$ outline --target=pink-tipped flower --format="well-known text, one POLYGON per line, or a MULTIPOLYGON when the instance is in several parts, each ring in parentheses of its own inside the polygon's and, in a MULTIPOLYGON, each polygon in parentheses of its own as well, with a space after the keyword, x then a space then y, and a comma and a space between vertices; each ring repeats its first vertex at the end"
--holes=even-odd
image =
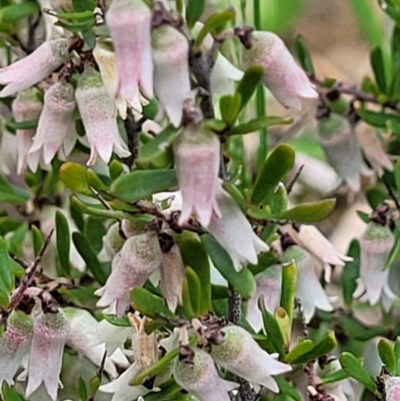
POLYGON ((68 59, 68 41, 64 38, 44 42, 32 53, 26 57, 15 62, 9 66, 0 69, 0 84, 7 85, 0 92, 0 97, 6 97, 28 88, 34 85, 48 76, 56 69, 62 65, 68 59))
POLYGON ((78 81, 78 86, 75 95, 81 117, 91 149, 90 157, 87 164, 92 166, 96 161, 98 154, 105 163, 109 163, 113 150, 119 157, 128 157, 130 154, 119 133, 116 117, 114 114, 114 105, 102 81, 100 73, 88 66, 78 81))
POLYGON ((386 376, 384 379, 386 397, 386 401, 400 401, 400 377, 394 377, 386 376))
POLYGON ((60 309, 55 313, 45 313, 41 312, 34 320, 34 330, 32 343, 29 358, 29 363, 28 367, 29 377, 26 392, 26 397, 30 397, 42 384, 50 398, 55 401, 57 397, 59 379, 62 363, 63 350, 69 334, 69 323, 63 311, 60 309))
POLYGON ((181 124, 183 109, 183 105, 185 100, 192 97, 190 93, 191 89, 189 72, 188 59, 189 45, 187 40, 183 35, 170 25, 163 25, 153 30, 152 38, 152 44, 154 68, 154 84, 156 95, 165 111, 172 124, 177 127, 181 124))
POLYGON ((33 321, 31 316, 27 315, 23 312, 18 311, 12 313, 7 320, 7 329, 0 339, 0 390, 4 381, 9 385, 13 384, 13 378, 17 371, 23 359, 29 351, 31 344, 33 333, 33 321))
POLYGON ((181 361, 177 359, 174 366, 174 376, 177 383, 200 401, 231 401, 228 392, 239 386, 235 383, 224 380, 219 376, 213 360, 209 354, 195 347, 193 358, 189 361, 181 361))
POLYGON ((221 330, 224 336, 221 344, 212 346, 211 356, 219 366, 255 384, 262 385, 275 392, 279 391, 278 387, 272 376, 288 372, 292 369, 290 366, 276 360, 259 346, 248 331, 238 326, 226 326, 221 330))
POLYGON ((347 119, 339 114, 331 113, 329 117, 319 120, 318 125, 318 139, 324 150, 331 165, 338 174, 345 182, 352 192, 359 192, 361 188, 361 180, 360 176, 370 176, 372 172, 366 165, 363 159, 360 146, 357 141, 353 128, 347 119))
POLYGON ((261 312, 258 306, 259 298, 262 296, 264 300, 264 304, 267 311, 273 314, 280 303, 282 279, 282 265, 274 265, 269 267, 264 271, 255 276, 257 286, 256 293, 246 302, 246 319, 256 332, 259 332, 263 326, 263 321, 261 312))
MULTIPOLYGON (((16 122, 37 121, 42 110, 43 106, 38 97, 39 91, 35 88, 31 88, 24 91, 19 92, 12 104, 13 115, 16 122)), ((32 144, 32 139, 36 131, 35 129, 17 129, 16 132, 18 148, 18 160, 17 173, 22 174, 25 172, 28 159, 28 152, 32 144)))
POLYGON ((74 94, 74 89, 71 84, 64 82, 57 82, 46 91, 44 99, 44 106, 39 121, 35 137, 34 137, 32 146, 29 153, 38 158, 42 155, 43 161, 45 165, 49 165, 56 154, 62 146, 68 131, 74 123, 73 115, 76 105, 74 94))
POLYGON ((242 61, 245 68, 255 65, 259 65, 263 68, 264 72, 262 80, 264 84, 272 93, 279 102, 286 107, 290 107, 301 110, 301 98, 316 98, 317 94, 303 70, 299 67, 281 39, 275 34, 271 32, 265 32, 257 31, 251 33, 251 48, 243 50, 242 61))
POLYGON ((120 252, 114 256, 112 272, 107 281, 105 286, 97 290, 95 294, 101 296, 100 300, 97 302, 97 306, 102 307, 110 306, 109 312, 121 317, 130 303, 130 292, 133 288, 142 286, 151 275, 161 265, 162 252, 158 240, 157 235, 153 233, 148 233, 128 238, 124 244, 120 252))
POLYGON ((183 224, 188 221, 192 214, 196 215, 201 224, 205 227, 209 225, 213 215, 220 217, 221 213, 216 200, 216 195, 217 187, 221 185, 218 180, 218 173, 220 154, 220 143, 215 134, 204 128, 203 124, 189 123, 183 130, 174 145, 175 166, 178 178, 183 204, 179 224, 183 224))
POLYGON ((114 94, 117 98, 121 95, 131 104, 137 104, 137 100, 139 95, 139 86, 146 97, 153 98, 153 67, 151 53, 151 23, 152 17, 150 8, 141 0, 113 0, 106 15, 106 22, 109 27, 115 50, 119 80, 118 91, 114 94))
POLYGON ((182 290, 185 277, 185 271, 184 266, 179 249, 176 244, 167 252, 163 252, 161 266, 160 265, 161 276, 160 287, 167 305, 172 312, 175 312, 177 305, 182 302, 182 290))
POLYGON ((358 280, 358 286, 353 296, 357 298, 363 295, 360 300, 367 301, 372 305, 376 305, 382 297, 386 297, 393 301, 396 297, 391 290, 388 283, 389 270, 386 266, 390 252, 393 247, 395 242, 395 238, 389 227, 371 221, 366 228, 360 239, 360 277, 358 280))
POLYGON ((254 232, 250 224, 239 207, 231 196, 221 188, 218 188, 216 197, 219 209, 221 212, 222 217, 213 216, 209 225, 208 230, 228 253, 232 260, 234 266, 237 271, 240 271, 243 265, 250 264, 257 264, 258 259, 257 255, 262 252, 266 252, 269 248, 267 244, 260 239, 254 232))

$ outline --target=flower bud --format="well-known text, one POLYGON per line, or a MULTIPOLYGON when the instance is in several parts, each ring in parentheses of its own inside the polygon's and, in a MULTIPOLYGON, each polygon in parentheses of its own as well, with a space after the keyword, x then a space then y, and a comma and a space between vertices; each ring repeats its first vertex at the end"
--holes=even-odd
POLYGON ((105 286, 97 290, 95 294, 101 296, 100 300, 96 304, 100 307, 110 306, 109 313, 115 313, 118 317, 122 316, 130 302, 130 292, 133 288, 142 286, 154 271, 160 266, 161 262, 162 254, 156 233, 147 233, 128 238, 125 242, 120 252, 114 256, 112 272, 107 281, 105 286))
POLYGON ((34 320, 34 330, 32 344, 29 357, 29 366, 28 364, 29 377, 26 392, 26 397, 29 398, 39 387, 43 383, 45 389, 52 400, 55 401, 57 397, 59 379, 62 363, 62 357, 65 343, 69 334, 69 323, 63 311, 60 309, 55 313, 40 313, 34 320))
POLYGON ((4 68, 0 69, 0 84, 7 85, 0 92, 0 97, 6 97, 28 88, 34 85, 48 76, 68 59, 68 42, 66 38, 61 38, 45 42, 41 45, 32 53, 24 58, 19 60, 4 68))
POLYGON ((220 154, 220 144, 216 135, 206 129, 200 124, 191 123, 184 127, 182 132, 175 142, 174 147, 175 166, 177 174, 183 202, 181 216, 180 214, 179 224, 185 224, 193 213, 196 215, 201 224, 205 227, 209 225, 212 215, 222 216, 215 198, 217 186, 219 186, 218 178, 218 174, 220 154))
POLYGON ((183 107, 184 101, 191 97, 190 92, 190 82, 188 60, 189 45, 187 40, 183 35, 170 25, 163 25, 153 30, 152 37, 152 51, 154 66, 154 85, 156 94, 173 126, 177 127, 181 124, 183 107))
POLYGON ((386 401, 400 401, 400 377, 394 377, 387 376, 384 380, 385 385, 386 401))
POLYGON ((261 252, 265 252, 269 249, 268 245, 261 240, 254 232, 250 224, 239 207, 230 195, 221 188, 218 188, 216 198, 222 217, 220 218, 213 216, 209 225, 208 230, 228 253, 232 260, 234 266, 237 271, 241 271, 242 265, 251 264, 257 264, 258 259, 257 255, 261 252))
POLYGON ((262 79, 263 84, 268 88, 279 102, 286 107, 292 107, 299 110, 301 109, 300 98, 316 98, 317 94, 307 77, 304 71, 299 67, 281 39, 275 34, 271 32, 265 32, 257 31, 251 33, 252 46, 248 49, 243 49, 242 61, 245 68, 255 65, 260 65, 264 71, 262 79))
POLYGON ((352 127, 346 118, 335 113, 331 113, 330 117, 319 120, 318 125, 318 139, 326 154, 329 162, 334 169, 345 182, 353 192, 358 192, 361 187, 360 175, 371 176, 371 172, 365 164, 362 157, 361 150, 356 138, 352 127))
MULTIPOLYGON (((35 88, 31 88, 24 91, 19 92, 12 104, 13 115, 16 122, 23 122, 27 121, 38 120, 43 106, 38 97, 39 91, 35 88)), ((36 129, 18 129, 16 130, 18 153, 18 159, 17 174, 24 174, 27 164, 28 152, 32 144, 32 139, 35 133, 36 129)))
POLYGON ((359 297, 366 291, 365 296, 361 299, 368 301, 372 306, 378 303, 381 297, 385 295, 392 300, 396 298, 392 291, 390 290, 388 282, 389 269, 385 267, 390 253, 395 243, 395 238, 389 227, 370 221, 360 239, 360 277, 358 280, 358 287, 354 293, 354 297, 359 297))
POLYGON ((133 105, 138 103, 139 85, 145 96, 149 98, 153 98, 153 67, 151 53, 151 9, 141 0, 113 0, 106 15, 106 22, 109 28, 115 50, 116 59, 119 81, 118 88, 114 96, 119 97, 120 95, 133 105))
POLYGON ((120 137, 116 117, 113 117, 114 106, 112 100, 109 96, 106 89, 103 84, 100 74, 89 66, 80 77, 75 95, 82 120, 91 148, 91 153, 87 165, 93 165, 96 161, 98 154, 105 163, 108 163, 111 157, 113 149, 119 157, 128 157, 130 153, 120 137))
POLYGON ((300 299, 302 307, 305 322, 308 323, 314 315, 316 308, 328 312, 333 310, 333 306, 331 305, 327 295, 321 285, 313 266, 313 259, 310 253, 296 245, 294 245, 285 250, 282 255, 282 262, 288 263, 294 260, 296 264, 297 272, 296 297, 300 299))
POLYGON ((200 401, 231 401, 228 392, 237 387, 237 384, 224 380, 219 376, 215 366, 213 360, 209 354, 195 347, 193 359, 189 362, 181 361, 177 359, 174 366, 174 371, 173 371, 176 382, 183 388, 190 393, 200 401))
POLYGON ((33 321, 31 316, 19 311, 14 311, 9 317, 7 321, 7 329, 0 339, 0 389, 5 380, 10 386, 13 382, 13 378, 17 371, 24 357, 29 351, 33 334, 33 321))
POLYGON ((227 326, 220 330, 224 333, 223 342, 219 345, 213 345, 211 355, 218 365, 231 372, 253 383, 265 386, 274 392, 278 392, 278 387, 275 381, 271 376, 287 372, 291 370, 290 366, 276 360, 272 357, 258 345, 249 332, 238 326, 227 326))
POLYGON ((73 118, 73 114, 76 104, 74 96, 74 89, 71 84, 64 82, 57 82, 46 91, 44 99, 44 106, 39 121, 36 134, 33 140, 33 144, 29 152, 30 154, 39 156, 42 152, 44 164, 49 165, 57 152, 62 146, 68 130, 72 129, 71 125, 74 123, 73 118))
POLYGON ((162 260, 160 268, 161 272, 161 278, 160 287, 168 308, 173 312, 175 312, 177 305, 182 302, 182 290, 185 277, 185 271, 184 266, 179 249, 176 244, 167 252, 163 252, 162 256, 162 260))

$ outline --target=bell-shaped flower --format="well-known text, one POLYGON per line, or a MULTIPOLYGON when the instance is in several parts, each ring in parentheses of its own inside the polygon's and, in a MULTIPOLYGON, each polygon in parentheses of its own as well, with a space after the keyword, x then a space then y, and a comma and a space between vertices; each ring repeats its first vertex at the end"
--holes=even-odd
POLYGON ((315 271, 313 263, 313 258, 310 253, 296 245, 294 245, 287 248, 282 255, 282 261, 288 263, 295 261, 297 270, 296 297, 300 300, 302 307, 304 319, 307 324, 310 321, 314 314, 317 308, 328 312, 333 310, 333 307, 330 302, 328 297, 323 288, 315 271))
POLYGON ((213 360, 209 354, 202 350, 195 348, 193 350, 194 354, 190 361, 176 359, 173 372, 176 382, 183 388, 195 397, 200 401, 231 401, 228 392, 238 387, 238 384, 224 380, 219 376, 213 360))
POLYGON ((252 383, 265 386, 274 392, 279 392, 278 386, 272 376, 288 372, 292 369, 290 366, 276 360, 259 346, 248 331, 238 326, 231 325, 221 329, 224 336, 221 344, 212 346, 211 355, 215 362, 223 368, 252 383))
POLYGON ((114 257, 122 248, 124 244, 126 239, 121 234, 121 223, 117 222, 110 226, 104 238, 104 246, 108 255, 114 257))
POLYGON ((128 238, 124 244, 120 252, 114 256, 112 272, 107 281, 105 286, 97 290, 95 294, 101 296, 100 300, 97 302, 97 306, 102 307, 110 306, 108 312, 116 314, 118 317, 122 316, 126 309, 130 303, 130 292, 133 288, 142 286, 151 275, 161 265, 162 254, 156 233, 146 233, 128 238))
POLYGON ((400 401, 400 377, 394 376, 395 377, 386 376, 384 379, 385 388, 386 400, 387 401, 400 401))
POLYGON ((263 297, 265 308, 269 313, 274 314, 275 310, 280 304, 282 277, 282 266, 278 265, 273 265, 255 276, 257 287, 256 292, 246 303, 246 319, 255 331, 259 332, 263 326, 263 321, 261 312, 258 306, 259 298, 263 297))
POLYGON ((43 110, 40 116, 36 134, 33 140, 33 144, 29 152, 33 156, 42 157, 45 165, 49 165, 57 152, 62 147, 64 140, 67 135, 68 131, 74 123, 73 114, 76 104, 74 96, 74 89, 72 85, 68 83, 60 81, 51 86, 45 93, 43 110))
POLYGON ((360 277, 358 280, 358 286, 353 296, 356 298, 361 297, 361 301, 368 301, 372 306, 377 304, 384 295, 393 301, 396 297, 389 287, 388 281, 389 271, 387 264, 389 255, 395 243, 395 238, 389 227, 370 221, 360 239, 360 277))
POLYGON ((1 337, 0 340, 0 390, 4 381, 9 385, 13 384, 13 378, 21 364, 23 359, 29 351, 31 344, 33 333, 33 321, 31 316, 19 311, 14 311, 9 317, 7 321, 7 329, 1 337))
MULTIPOLYGON (((104 343, 98 343, 97 332, 99 322, 86 310, 68 307, 69 308, 64 308, 64 312, 68 319, 70 324, 70 332, 66 343, 79 354, 87 358, 98 366, 101 366, 102 360, 106 351, 106 347, 104 343)), ((118 374, 114 364, 108 355, 105 360, 104 369, 110 376, 112 378, 116 378, 118 374)))
POLYGON ((145 96, 149 98, 153 98, 153 68, 151 52, 151 25, 152 17, 150 8, 141 0, 114 0, 111 4, 106 15, 106 22, 110 30, 111 37, 114 45, 119 81, 117 91, 113 96, 119 97, 120 95, 128 101, 128 103, 134 105, 138 103, 139 95, 139 86, 145 96))
POLYGON ((370 176, 372 172, 366 165, 363 159, 360 146, 354 133, 353 128, 347 119, 339 114, 331 113, 329 117, 320 119, 318 123, 318 139, 325 152, 329 162, 338 174, 345 182, 353 193, 359 192, 361 188, 361 180, 360 176, 370 176))
POLYGON ((34 318, 34 330, 31 348, 29 356, 28 372, 29 376, 26 391, 26 397, 29 398, 42 384, 50 398, 54 401, 57 399, 58 385, 62 362, 62 358, 64 347, 69 335, 69 322, 63 311, 60 309, 55 313, 41 313, 34 318))
POLYGON ((116 326, 110 323, 106 319, 102 319, 97 325, 96 334, 99 344, 104 343, 108 354, 113 355, 116 350, 123 347, 125 342, 131 333, 131 329, 128 327, 124 327, 116 326))
MULTIPOLYGON (((12 104, 12 110, 14 118, 16 122, 37 121, 42 110, 43 106, 38 97, 39 91, 35 88, 30 88, 26 90, 19 92, 12 104)), ((28 158, 28 152, 32 144, 32 139, 35 133, 36 129, 17 129, 16 132, 18 148, 18 160, 17 173, 22 174, 25 172, 28 158)))
POLYGON ((286 107, 291 107, 298 110, 301 110, 301 98, 317 98, 317 94, 303 70, 299 67, 281 39, 275 34, 271 32, 266 32, 256 31, 251 33, 251 47, 243 50, 242 57, 243 66, 247 68, 253 65, 260 65, 264 71, 262 79, 263 84, 268 88, 279 102, 286 107))
POLYGON ((220 187, 217 191, 217 201, 222 217, 213 216, 209 225, 208 230, 228 253, 232 260, 234 266, 237 271, 240 271, 243 265, 250 264, 257 264, 258 259, 257 255, 262 252, 266 252, 269 248, 267 244, 260 239, 254 232, 250 224, 239 207, 231 196, 220 187))
POLYGON ((7 97, 32 86, 49 76, 52 72, 63 64, 67 59, 69 54, 68 49, 68 42, 66 38, 61 38, 45 42, 37 48, 34 52, 27 56, 0 70, 0 84, 5 86, 0 92, 0 97, 7 97))
POLYGON ((177 174, 183 203, 182 208, 182 212, 179 219, 179 224, 185 224, 192 214, 196 215, 201 224, 205 227, 209 225, 213 215, 221 218, 221 213, 216 200, 216 191, 220 184, 218 180, 218 174, 220 155, 220 143, 215 134, 205 128, 201 123, 197 124, 193 122, 184 127, 181 133, 174 144, 174 149, 175 167, 177 174))
POLYGON ((154 84, 156 95, 172 124, 177 127, 181 124, 183 109, 183 105, 185 100, 192 97, 191 92, 188 60, 189 46, 187 39, 178 31, 170 25, 163 25, 153 30, 152 37, 152 51, 154 67, 154 84))
POLYGON ((92 166, 96 161, 98 154, 105 163, 109 162, 112 155, 113 149, 118 156, 123 157, 129 156, 130 154, 119 133, 116 116, 113 116, 114 108, 113 102, 108 93, 102 81, 100 73, 88 66, 80 77, 75 95, 81 117, 91 149, 90 157, 87 164, 92 166))
POLYGON ((182 294, 183 284, 185 277, 185 271, 184 266, 178 246, 174 245, 168 252, 163 252, 161 265, 160 267, 161 275, 160 288, 167 305, 172 312, 175 312, 177 305, 182 302, 182 294))

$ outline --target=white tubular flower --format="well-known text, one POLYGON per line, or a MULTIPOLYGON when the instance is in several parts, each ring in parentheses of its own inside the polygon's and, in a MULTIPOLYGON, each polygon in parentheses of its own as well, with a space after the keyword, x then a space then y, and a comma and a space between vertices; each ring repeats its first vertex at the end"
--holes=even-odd
POLYGON ((123 348, 125 342, 131 333, 131 329, 128 327, 122 327, 116 326, 110 323, 106 319, 102 319, 98 324, 96 330, 96 336, 98 341, 97 344, 105 343, 108 355, 113 355, 115 351, 119 348, 123 348))
POLYGON ((29 152, 31 155, 37 154, 39 157, 42 152, 43 161, 45 165, 49 165, 57 152, 61 148, 70 127, 74 123, 73 114, 76 104, 74 96, 74 89, 71 84, 63 82, 57 82, 48 89, 45 94, 43 111, 40 116, 36 134, 33 140, 33 144, 29 152))
POLYGON ((254 232, 250 224, 232 197, 225 191, 219 187, 217 194, 217 201, 222 217, 220 218, 213 216, 209 225, 208 230, 228 253, 232 260, 234 266, 237 271, 240 271, 243 265, 250 264, 257 264, 258 259, 257 255, 262 252, 269 251, 268 245, 259 238, 254 232))
POLYGON ((200 401, 231 401, 228 392, 236 388, 238 384, 224 380, 219 376, 213 360, 209 354, 195 347, 193 358, 190 363, 176 359, 173 373, 177 383, 200 401))
MULTIPOLYGON (((38 120, 43 107, 43 106, 38 97, 39 91, 35 88, 31 88, 24 91, 19 92, 12 104, 13 115, 16 122, 21 122, 38 120)), ((28 152, 32 144, 32 139, 35 133, 36 129, 17 129, 16 132, 18 148, 18 159, 17 174, 23 174, 25 171, 27 166, 28 152)))
POLYGON ((91 153, 87 165, 93 165, 96 161, 98 154, 105 163, 109 163, 113 150, 119 157, 128 157, 130 154, 119 133, 116 117, 113 117, 114 106, 112 100, 103 84, 100 73, 89 67, 88 67, 80 77, 75 95, 82 120, 91 148, 91 153))
MULTIPOLYGON (((99 324, 97 321, 88 311, 80 309, 68 307, 63 309, 69 321, 70 325, 70 332, 66 343, 77 352, 87 358, 98 366, 101 366, 103 357, 106 351, 106 347, 104 343, 98 344, 97 331, 99 324)), ((104 368, 111 378, 116 378, 118 375, 116 367, 108 355, 105 361, 104 368)))
POLYGON ((384 295, 393 301, 396 297, 391 290, 388 283, 389 270, 386 266, 390 252, 393 247, 395 242, 395 238, 389 227, 370 221, 360 239, 360 277, 358 280, 358 286, 353 296, 357 298, 361 296, 361 301, 368 301, 372 306, 377 304, 384 295))
POLYGON ((163 252, 161 265, 160 267, 161 275, 160 288, 169 309, 173 312, 175 312, 177 305, 182 302, 182 290, 185 277, 185 271, 184 266, 178 246, 174 245, 168 252, 163 252))
POLYGON ((332 311, 333 307, 330 303, 329 298, 322 287, 314 268, 312 255, 305 250, 296 245, 293 245, 286 249, 282 255, 282 262, 288 262, 295 261, 297 269, 297 276, 296 297, 300 299, 303 310, 304 319, 307 324, 310 321, 314 314, 317 308, 324 311, 332 311))
POLYGON ((183 203, 182 206, 182 212, 179 219, 179 224, 183 224, 187 222, 192 214, 196 215, 201 224, 205 227, 209 225, 213 214, 221 218, 221 213, 216 200, 216 191, 220 184, 218 180, 218 174, 220 154, 220 143, 215 134, 205 128, 202 124, 191 123, 183 128, 182 132, 175 142, 174 147, 175 168, 177 173, 183 203))
POLYGON ((29 363, 28 367, 29 377, 26 392, 26 397, 29 398, 42 384, 50 398, 54 401, 57 399, 58 385, 62 362, 63 349, 69 334, 69 323, 63 311, 60 309, 55 313, 45 313, 41 312, 34 320, 34 330, 32 344, 29 357, 29 363))
POLYGON ((9 385, 13 384, 13 378, 17 371, 24 357, 29 351, 31 344, 33 333, 33 321, 31 316, 19 311, 14 311, 9 317, 7 321, 7 328, 6 330, 0 339, 0 390, 4 381, 9 385))
POLYGON ((17 61, 9 66, 0 69, 0 84, 7 85, 0 92, 0 97, 6 97, 28 88, 34 85, 48 76, 57 68, 63 64, 68 59, 68 42, 66 38, 62 38, 44 42, 32 53, 26 57, 17 61))
POLYGON ((264 303, 266 310, 272 314, 274 314, 275 310, 280 304, 282 277, 282 266, 278 265, 274 265, 269 267, 264 271, 255 276, 257 287, 256 292, 246 303, 246 319, 255 331, 259 332, 263 326, 262 314, 258 306, 259 299, 262 295, 264 299, 264 303))
POLYGON ((110 306, 108 312, 116 314, 118 317, 122 316, 126 309, 130 303, 130 292, 133 288, 142 286, 154 271, 160 267, 162 254, 156 233, 148 233, 146 234, 138 235, 127 239, 119 253, 113 258, 113 267, 112 272, 107 281, 105 286, 97 290, 95 294, 101 296, 100 300, 97 302, 97 306, 102 307, 110 306))
POLYGON ((152 17, 150 8, 141 0, 113 0, 106 15, 106 22, 110 30, 111 37, 114 45, 119 79, 118 91, 113 95, 118 97, 120 95, 133 105, 138 104, 139 90, 139 86, 146 97, 153 98, 153 67, 151 53, 151 23, 152 17))
POLYGON ((321 261, 325 270, 325 280, 329 283, 331 276, 331 266, 344 266, 346 262, 349 262, 353 260, 352 258, 343 254, 337 250, 334 246, 315 226, 309 225, 301 225, 298 230, 294 229, 289 231, 294 240, 303 248, 309 252, 320 261, 321 261))
POLYGON ((165 111, 172 124, 177 127, 181 124, 183 109, 183 104, 185 100, 192 97, 191 92, 188 59, 189 45, 187 40, 183 35, 170 25, 163 25, 153 30, 152 37, 152 50, 154 66, 154 84, 156 95, 165 111))
POLYGON ((318 125, 318 139, 326 154, 329 162, 336 172, 340 175, 352 192, 359 192, 361 188, 361 175, 370 176, 372 172, 365 164, 362 157, 361 149, 358 143, 353 129, 348 120, 344 117, 335 113, 331 113, 329 117, 319 120, 318 125))
POLYGON ((242 61, 245 68, 255 65, 260 65, 264 70, 262 81, 280 103, 286 107, 291 107, 301 111, 301 98, 317 98, 317 94, 303 70, 299 67, 281 39, 275 34, 271 32, 265 32, 257 31, 251 33, 251 48, 243 50, 242 57, 242 61))
POLYGON ((279 392, 278 386, 272 376, 288 372, 292 369, 290 366, 276 360, 260 347, 253 338, 249 332, 238 326, 228 326, 221 329, 224 335, 222 344, 212 346, 211 355, 217 364, 229 371, 247 380, 252 383, 265 386, 274 392, 279 392))
POLYGON ((386 400, 387 401, 400 401, 400 377, 394 377, 386 376, 384 379, 385 386, 386 400))

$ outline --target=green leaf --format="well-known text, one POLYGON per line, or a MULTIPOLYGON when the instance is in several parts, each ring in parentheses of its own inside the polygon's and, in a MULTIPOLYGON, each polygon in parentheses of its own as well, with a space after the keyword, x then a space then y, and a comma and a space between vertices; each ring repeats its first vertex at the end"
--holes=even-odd
MULTIPOLYGON (((222 12, 213 14, 205 21, 204 25, 197 36, 195 40, 195 47, 200 48, 203 41, 207 34, 218 30, 225 25, 229 21, 234 19, 236 15, 234 9, 230 8, 222 12)), ((197 0, 192 0, 195 1, 197 0)))
POLYGON ((314 343, 310 340, 306 339, 301 341, 287 354, 285 358, 285 362, 290 363, 292 363, 292 361, 297 359, 308 353, 313 349, 314 345, 314 343))
POLYGON ((282 181, 285 176, 294 166, 295 154, 293 149, 289 145, 282 144, 275 147, 265 161, 257 177, 254 187, 251 200, 253 204, 268 203, 275 190, 276 186, 282 181))
POLYGON ((86 172, 86 180, 89 187, 93 187, 95 190, 100 191, 107 191, 108 187, 102 180, 92 169, 88 169, 86 172))
POLYGON ((14 281, 12 273, 12 266, 14 262, 10 258, 6 241, 1 237, 0 238, 0 291, 0 306, 4 307, 8 306, 9 302, 10 293, 14 285, 14 281))
POLYGON ((105 285, 107 279, 110 272, 105 267, 98 259, 90 243, 85 235, 79 232, 74 232, 72 235, 72 239, 75 246, 77 250, 84 260, 88 268, 95 278, 101 285, 105 285))
POLYGON ((340 358, 340 362, 343 368, 352 378, 361 383, 361 384, 375 394, 377 392, 377 388, 375 383, 373 380, 365 370, 358 359, 349 352, 343 352, 340 358))
POLYGON ((44 240, 43 235, 39 228, 33 225, 31 228, 32 236, 33 248, 35 257, 38 255, 42 247, 44 240))
POLYGON ((379 88, 382 93, 386 94, 388 90, 388 87, 386 79, 385 68, 382 47, 378 46, 371 51, 370 56, 370 61, 374 74, 376 82, 379 88))
POLYGON ((249 265, 247 266, 250 271, 251 271, 253 275, 255 275, 264 271, 269 267, 275 264, 279 261, 279 259, 276 253, 271 251, 270 251, 262 253, 258 257, 258 261, 257 265, 249 265))
POLYGON ((96 4, 95 0, 72 0, 73 8, 76 13, 78 13, 88 11, 94 11, 96 4))
POLYGON ((366 190, 365 194, 368 202, 372 209, 374 209, 380 204, 384 202, 387 198, 387 194, 382 190, 376 187, 371 187, 366 190))
POLYGON ((361 118, 363 120, 367 123, 375 127, 381 128, 385 128, 389 123, 400 124, 400 116, 392 114, 389 114, 381 112, 376 112, 368 110, 362 109, 357 109, 357 113, 361 118))
POLYGON ((111 324, 118 327, 131 327, 131 325, 127 316, 125 315, 124 314, 121 318, 117 318, 115 315, 105 314, 103 316, 105 320, 106 320, 111 324))
POLYGON ((66 187, 72 190, 73 192, 93 197, 93 193, 90 189, 87 182, 87 169, 82 165, 75 163, 69 162, 65 162, 60 168, 59 173, 59 177, 66 187))
POLYGON ((312 349, 305 353, 292 360, 291 363, 296 364, 302 364, 316 359, 331 352, 335 348, 337 344, 334 332, 329 330, 313 347, 312 349))
POLYGON ((195 270, 188 266, 185 270, 186 279, 188 284, 188 289, 190 298, 190 302, 195 316, 199 316, 200 315, 202 291, 200 280, 195 270))
POLYGON ((293 319, 294 308, 294 304, 297 281, 297 270, 296 263, 293 261, 292 263, 284 264, 282 267, 282 284, 281 293, 280 306, 285 310, 289 317, 291 323, 293 319))
POLYGON ((123 176, 114 181, 111 187, 111 191, 114 196, 127 202, 131 202, 133 203, 150 196, 154 193, 165 191, 172 188, 178 184, 175 170, 137 170, 123 176))
POLYGON ((211 297, 211 288, 210 269, 208 256, 201 242, 185 231, 184 232, 181 239, 178 244, 180 249, 181 255, 185 266, 190 266, 196 273, 200 281, 202 295, 200 301, 200 306, 199 310, 200 314, 205 314, 212 310, 211 297))
POLYGON ((400 339, 398 336, 394 345, 395 360, 396 364, 396 369, 395 376, 399 376, 400 374, 400 339))
POLYGON ((393 30, 391 41, 391 49, 392 75, 392 79, 390 95, 393 100, 398 101, 399 97, 400 97, 400 93, 398 93, 398 85, 400 69, 400 27, 397 23, 393 30))
POLYGON ((228 136, 237 135, 242 135, 255 132, 263 128, 275 125, 288 125, 292 124, 294 120, 291 118, 287 118, 285 119, 280 117, 274 116, 261 116, 251 120, 247 122, 236 126, 230 129, 227 133, 228 136))
POLYGON ((89 241, 95 253, 99 255, 99 253, 103 247, 103 238, 106 234, 107 231, 104 225, 104 219, 98 217, 90 216, 86 219, 84 229, 84 233, 89 241))
POLYGON ((2 392, 3 400, 6 401, 25 401, 25 399, 16 391, 14 387, 9 386, 8 384, 4 383, 2 388, 2 392))
POLYGON ((5 7, 1 8, 0 13, 0 22, 15 22, 33 15, 39 11, 38 5, 34 2, 26 2, 23 4, 12 4, 5 7))
POLYGON ((189 0, 186 10, 186 22, 189 29, 192 29, 201 16, 203 12, 205 5, 205 0, 189 0))
POLYGON ((69 264, 70 244, 71 239, 70 236, 70 232, 68 222, 66 218, 62 212, 57 211, 55 216, 56 234, 56 239, 57 251, 61 269, 61 274, 65 276, 69 277, 71 273, 70 262, 69 264))
POLYGON ((88 396, 87 391, 86 384, 83 378, 82 377, 78 377, 76 384, 77 391, 79 398, 80 401, 84 401, 88 400, 88 396))
POLYGON ((258 86, 261 81, 263 74, 263 67, 255 65, 250 67, 245 71, 242 79, 239 83, 235 93, 241 94, 241 109, 243 109, 246 105, 255 92, 258 86))
POLYGON ((337 200, 333 198, 320 201, 309 203, 305 203, 283 212, 277 216, 278 219, 295 221, 296 222, 306 224, 318 222, 324 219, 332 212, 334 208, 337 200))
POLYGON ((276 352, 278 353, 281 359, 283 359, 285 355, 285 348, 284 339, 279 325, 272 314, 271 314, 266 310, 264 302, 264 298, 265 297, 261 296, 258 302, 258 306, 261 311, 263 319, 264 328, 266 332, 268 338, 271 342, 274 347, 276 352))
POLYGON ((131 300, 133 301, 135 309, 137 310, 146 316, 155 319, 161 315, 169 317, 173 317, 174 315, 168 308, 165 304, 163 299, 159 296, 155 295, 145 288, 137 287, 132 290, 131 295, 131 300))
POLYGON ((233 95, 225 95, 220 98, 219 106, 222 120, 229 126, 233 125, 237 118, 241 108, 241 93, 236 93, 233 95))
POLYGON ((307 72, 312 75, 315 75, 315 71, 313 65, 310 53, 308 49, 305 44, 301 35, 297 35, 294 42, 294 51, 303 69, 307 72))
POLYGON ((380 358, 382 362, 386 367, 389 372, 392 376, 396 376, 396 362, 394 349, 389 341, 385 339, 381 339, 378 344, 378 351, 380 358))
POLYGON ((0 176, 0 202, 18 203, 22 203, 26 202, 29 198, 29 195, 24 191, 12 187, 4 177, 0 176))
POLYGON ((346 305, 350 306, 352 302, 354 292, 357 287, 357 283, 356 281, 359 276, 360 264, 360 249, 359 242, 355 239, 350 243, 347 255, 352 257, 354 261, 347 262, 342 270, 341 279, 342 288, 344 301, 346 305))
POLYGON ((301 397, 293 386, 282 376, 273 376, 276 381, 280 391, 280 393, 288 395, 289 397, 295 401, 302 401, 301 397))
POLYGON ((342 369, 339 370, 328 375, 321 379, 324 384, 334 383, 340 381, 341 381, 350 377, 348 373, 342 369))
POLYGON ((213 237, 208 234, 201 235, 201 240, 214 265, 224 278, 246 299, 247 299, 254 295, 256 288, 256 283, 254 277, 248 269, 244 267, 238 272, 234 269, 233 263, 229 255, 225 250, 213 237))

